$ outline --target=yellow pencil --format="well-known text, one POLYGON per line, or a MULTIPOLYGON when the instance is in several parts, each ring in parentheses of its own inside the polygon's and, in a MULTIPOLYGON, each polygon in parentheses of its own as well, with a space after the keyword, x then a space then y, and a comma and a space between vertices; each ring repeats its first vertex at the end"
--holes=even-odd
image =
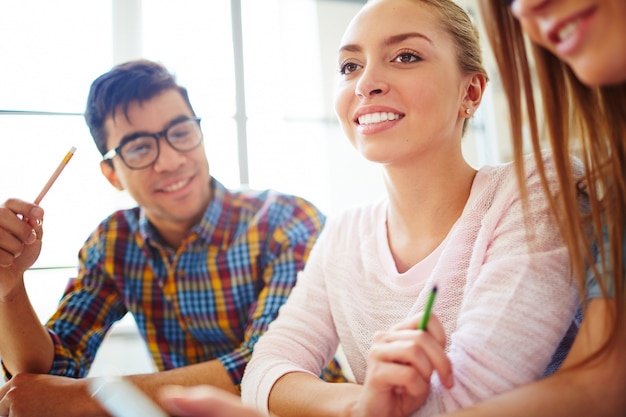
POLYGON ((76 148, 72 147, 65 156, 59 165, 53 173, 35 200, 34 204, 38 205, 49 190, 71 158, 76 150, 76 148))

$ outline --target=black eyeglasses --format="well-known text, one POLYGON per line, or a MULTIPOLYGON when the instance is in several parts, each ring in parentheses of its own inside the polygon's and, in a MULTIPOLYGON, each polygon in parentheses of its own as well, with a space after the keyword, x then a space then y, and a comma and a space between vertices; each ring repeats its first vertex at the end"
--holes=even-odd
POLYGON ((176 122, 160 132, 153 134, 142 133, 124 138, 118 147, 110 150, 102 156, 104 161, 108 161, 118 155, 122 161, 128 168, 136 170, 145 168, 151 166, 157 161, 160 151, 159 142, 159 138, 163 137, 172 148, 179 152, 187 152, 193 150, 201 144, 203 137, 200 127, 201 118, 195 117, 176 122))

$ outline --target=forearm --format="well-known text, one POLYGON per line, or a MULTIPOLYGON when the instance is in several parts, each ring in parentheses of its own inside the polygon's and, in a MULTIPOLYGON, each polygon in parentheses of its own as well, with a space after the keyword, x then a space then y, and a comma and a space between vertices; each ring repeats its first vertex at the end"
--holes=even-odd
POLYGON ((623 415, 626 411, 626 402, 623 395, 623 391, 618 392, 617 386, 624 389, 619 382, 611 382, 610 375, 605 375, 605 380, 600 380, 594 372, 590 371, 584 371, 558 372, 548 378, 519 388, 472 407, 444 415, 448 417, 525 417, 531 415, 537 417, 584 417, 591 416, 598 417, 623 415))
POLYGON ((47 331, 40 321, 29 300, 22 280, 16 287, 11 296, 4 299, 0 302, 0 332, 3 336, 0 340, 0 355, 7 369, 13 374, 22 372, 35 373, 49 373, 54 357, 54 347, 51 339, 47 331))
POLYGON ((521 387, 470 408, 446 415, 450 417, 532 416, 561 417, 596 417, 626 415, 626 362, 623 357, 626 346, 626 318, 622 318, 621 324, 607 348, 592 361, 583 362, 607 341, 613 327, 609 326, 612 304, 602 300, 594 300, 589 304, 580 330, 572 348, 561 369, 548 378, 521 387))
POLYGON ((312 375, 298 372, 293 372, 285 375, 278 380, 272 388, 269 399, 269 408, 271 413, 283 417, 301 417, 348 416, 350 408, 355 402, 362 388, 360 385, 348 383, 327 383, 312 375))
MULTIPOLYGON (((40 416, 87 417, 101 417, 106 413, 95 399, 91 397, 88 387, 90 382, 88 378, 78 379, 48 375, 18 374, 5 385, 0 387, 0 415, 40 416)), ((143 375, 127 376, 131 381, 153 398, 157 399, 156 392, 162 385, 173 384, 187 386, 205 384, 216 385, 231 392, 235 392, 235 387, 230 383, 225 383, 222 378, 228 378, 226 371, 218 360, 214 360, 206 363, 185 367, 170 371, 143 375)))
POLYGON ((153 399, 157 399, 157 393, 161 387, 169 385, 189 386, 202 385, 210 385, 240 396, 238 387, 234 385, 227 371, 219 360, 215 359, 210 361, 161 372, 158 373, 135 375, 127 377, 153 399))

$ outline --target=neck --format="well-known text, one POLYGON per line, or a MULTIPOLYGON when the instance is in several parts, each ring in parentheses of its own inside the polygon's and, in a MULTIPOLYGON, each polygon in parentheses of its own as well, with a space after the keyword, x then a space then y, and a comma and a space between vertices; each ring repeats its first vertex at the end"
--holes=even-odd
POLYGON ((386 170, 386 184, 389 197, 389 206, 387 216, 387 229, 389 245, 399 272, 403 272, 429 255, 445 238, 462 213, 470 194, 471 188, 476 171, 464 161, 459 163, 447 164, 432 164, 409 171, 405 170, 396 171, 386 170))
POLYGON ((152 225, 157 231, 164 243, 172 249, 178 249, 182 243, 185 237, 193 227, 201 221, 205 211, 203 211, 192 218, 184 219, 184 220, 172 218, 167 219, 161 218, 155 220, 148 216, 148 218, 152 225))

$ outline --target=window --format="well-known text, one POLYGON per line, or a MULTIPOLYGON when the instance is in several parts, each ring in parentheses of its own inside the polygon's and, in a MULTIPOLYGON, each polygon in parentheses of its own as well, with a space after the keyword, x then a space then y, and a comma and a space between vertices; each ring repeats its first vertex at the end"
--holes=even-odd
MULTIPOLYGON (((79 150, 42 204, 46 211, 46 242, 36 267, 75 266, 76 251, 97 223, 114 210, 135 204, 127 195, 112 188, 100 174, 98 154, 82 118, 87 91, 92 80, 121 60, 143 57, 161 61, 177 74, 179 81, 188 88, 197 114, 202 116, 211 173, 228 187, 274 188, 308 198, 329 214, 350 205, 381 196, 383 188, 379 168, 363 160, 346 141, 332 111, 332 92, 336 74, 335 52, 345 26, 364 1, 330 0, 185 0, 174 2, 167 0, 52 0, 33 0, 26 2, 0 2, 0 33, 3 64, 0 68, 0 174, 4 179, 0 198, 17 197, 32 200, 71 145, 79 150)), ((493 131, 493 118, 485 118, 491 95, 490 90, 464 143, 468 158, 476 164, 498 161, 497 148, 493 140, 486 143, 482 130, 493 131)), ((463 4, 475 15, 473 1, 464 0, 463 4)))
POLYGON ((0 68, 0 124, 2 131, 0 138, 0 174, 4 180, 0 193, 3 201, 10 196, 32 201, 72 145, 78 148, 75 156, 41 204, 46 210, 46 241, 55 243, 45 245, 36 266, 61 266, 74 265, 77 251, 91 229, 114 207, 125 204, 125 197, 111 188, 99 172, 98 156, 82 117, 87 91, 92 80, 112 62, 111 0, 96 0, 88 2, 66 0, 23 2, 0 2, 0 36, 3 40, 0 50, 4 61, 0 68))
POLYGON ((352 183, 356 165, 382 191, 378 170, 356 155, 341 133, 332 110, 331 99, 335 73, 334 54, 344 27, 360 6, 360 2, 299 0, 236 0, 186 0, 176 3, 166 0, 95 0, 87 3, 76 0, 33 1, 0 3, 0 37, 12 40, 1 45, 4 64, 0 69, 0 121, 4 134, 0 139, 0 175, 10 179, 0 192, 0 198, 16 197, 32 200, 70 147, 77 146, 77 153, 41 204, 46 210, 46 242, 64 242, 60 244, 45 244, 35 267, 75 266, 77 249, 97 223, 114 210, 134 205, 130 197, 112 188, 100 174, 98 154, 81 115, 91 81, 117 62, 141 56, 160 61, 177 74, 179 81, 188 88, 196 113, 202 117, 212 175, 230 187, 273 188, 307 197, 329 213, 368 196, 373 186, 352 183), (240 7, 245 108, 238 107, 235 60, 232 25, 232 2, 240 7), (239 144, 242 119, 246 142, 239 144), (242 162, 247 178, 241 183, 242 162))

